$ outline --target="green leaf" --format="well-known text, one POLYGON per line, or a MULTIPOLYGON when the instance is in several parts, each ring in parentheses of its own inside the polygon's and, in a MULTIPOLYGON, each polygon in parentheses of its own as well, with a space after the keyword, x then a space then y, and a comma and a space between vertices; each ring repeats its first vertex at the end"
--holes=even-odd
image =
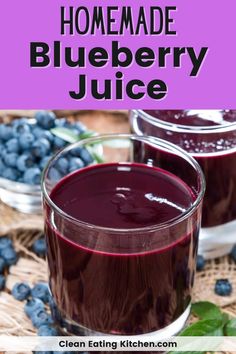
POLYGON ((94 160, 95 161, 98 163, 103 163, 104 161, 103 157, 96 151, 96 146, 90 147, 92 146, 86 145, 86 147, 90 154, 94 160))
POLYGON ((223 325, 224 325, 228 322, 229 318, 229 315, 225 313, 222 313, 222 317, 223 325))
POLYGON ((180 336, 222 336, 223 334, 223 328, 222 330, 223 324, 222 319, 205 319, 194 323, 193 324, 189 326, 180 333, 180 336))
POLYGON ((226 324, 224 328, 224 332, 226 336, 236 336, 236 317, 235 319, 229 320, 226 324))
MULTIPOLYGON (((57 136, 65 141, 69 143, 74 143, 81 140, 94 136, 96 136, 96 133, 92 131, 87 131, 81 134, 76 134, 72 131, 70 129, 61 127, 59 127, 51 129, 52 134, 56 135, 57 136)), ((91 144, 85 146, 93 158, 97 163, 101 163, 104 162, 104 161, 101 155, 97 150, 98 142, 96 142, 96 141, 91 144)))
POLYGON ((86 131, 80 134, 79 136, 79 140, 80 140, 84 139, 89 138, 97 135, 96 134, 94 131, 88 131, 90 130, 86 131))
POLYGON ((104 161, 104 159, 95 152, 93 152, 91 153, 94 160, 98 163, 103 163, 104 161))
POLYGON ((79 135, 74 133, 74 132, 69 129, 61 127, 57 127, 59 128, 55 128, 51 129, 52 134, 53 134, 60 138, 69 143, 74 143, 78 141, 79 139, 79 135))
POLYGON ((222 319, 223 317, 223 315, 219 307, 214 304, 210 302, 204 301, 199 301, 201 302, 193 303, 191 309, 192 313, 201 319, 222 319))
POLYGON ((96 135, 96 133, 92 131, 85 131, 84 133, 78 134, 74 133, 71 129, 60 127, 55 128, 51 129, 52 134, 56 135, 57 136, 65 141, 69 143, 74 143, 83 139, 85 139, 96 135))

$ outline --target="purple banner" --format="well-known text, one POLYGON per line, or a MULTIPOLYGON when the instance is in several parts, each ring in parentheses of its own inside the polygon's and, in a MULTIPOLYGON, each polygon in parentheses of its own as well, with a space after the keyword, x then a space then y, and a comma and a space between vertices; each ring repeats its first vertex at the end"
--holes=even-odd
POLYGON ((236 8, 235 0, 221 1, 156 1, 152 0, 140 1, 134 0, 118 1, 62 1, 2 0, 0 18, 1 53, 0 60, 0 109, 65 109, 152 108, 207 108, 211 109, 236 108, 235 90, 236 64, 235 18, 236 8), (37 66, 41 62, 43 66, 37 66))

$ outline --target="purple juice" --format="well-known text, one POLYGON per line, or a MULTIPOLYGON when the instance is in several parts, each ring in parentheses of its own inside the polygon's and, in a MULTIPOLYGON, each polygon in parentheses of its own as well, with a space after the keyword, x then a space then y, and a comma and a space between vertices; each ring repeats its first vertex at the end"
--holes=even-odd
POLYGON ((236 219, 236 110, 209 111, 189 110, 148 110, 143 112, 145 112, 152 116, 152 120, 142 118, 141 114, 137 117, 133 126, 135 132, 157 137, 167 140, 179 146, 196 158, 204 173, 206 181, 206 191, 203 204, 202 227, 210 227, 225 224, 236 219), (175 129, 174 124, 180 127, 175 129), (194 132, 193 127, 199 130, 194 132), (181 132, 181 126, 185 126, 184 128, 181 132), (186 126, 192 128, 188 130, 186 126), (163 123, 163 125, 157 122, 163 123))
POLYGON ((63 318, 95 332, 115 334, 138 334, 156 331, 167 326, 180 317, 189 306, 191 299, 191 290, 193 283, 200 214, 192 216, 192 219, 186 219, 173 227, 154 230, 157 225, 164 225, 179 218, 192 206, 196 197, 188 186, 178 177, 160 168, 149 167, 143 164, 113 163, 111 164, 100 164, 82 169, 63 178, 53 189, 50 196, 52 201, 70 218, 65 218, 48 208, 46 214, 46 238, 47 238, 50 287, 57 306, 63 318), (60 234, 56 229, 64 230, 60 234))

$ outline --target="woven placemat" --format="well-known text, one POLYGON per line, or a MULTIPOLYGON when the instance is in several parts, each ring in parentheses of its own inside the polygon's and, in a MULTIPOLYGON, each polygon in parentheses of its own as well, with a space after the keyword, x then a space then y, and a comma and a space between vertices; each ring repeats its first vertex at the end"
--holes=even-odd
POLYGON ((2 234, 21 229, 30 230, 31 230, 33 226, 35 229, 43 230, 43 220, 42 215, 37 215, 21 213, 4 204, 0 201, 0 235, 2 234))
MULTIPOLYGON (((11 266, 7 277, 6 290, 0 293, 0 334, 19 335, 36 335, 36 332, 32 325, 30 320, 26 316, 23 309, 24 303, 18 301, 13 298, 10 293, 13 286, 16 282, 27 281, 31 286, 40 281, 47 281, 47 266, 45 260, 36 256, 31 250, 32 243, 43 234, 41 230, 33 230, 19 229, 11 231, 10 235, 14 243, 16 251, 21 255, 16 265, 11 266)), ((228 257, 224 257, 219 259, 208 261, 204 270, 196 273, 193 301, 206 300, 216 303, 232 316, 236 316, 236 264, 228 257), (220 278, 228 278, 231 282, 233 286, 233 293, 227 297, 221 297, 214 294, 214 287, 215 281, 220 278)))

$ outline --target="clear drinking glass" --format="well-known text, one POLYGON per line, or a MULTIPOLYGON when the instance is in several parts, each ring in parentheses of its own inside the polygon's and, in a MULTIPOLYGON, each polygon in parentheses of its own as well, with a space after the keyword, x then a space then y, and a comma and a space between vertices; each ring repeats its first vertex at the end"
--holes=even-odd
POLYGON ((97 335, 103 334, 128 335, 155 334, 157 338, 168 337, 180 331, 189 315, 194 278, 202 202, 205 186, 204 178, 198 163, 181 149, 160 139, 131 135, 105 135, 95 137, 70 145, 53 157, 45 170, 42 183, 46 239, 50 289, 54 300, 53 315, 59 326, 66 334, 97 335), (74 172, 59 175, 55 173, 59 160, 64 156, 67 160, 81 148, 99 151, 99 157, 91 165, 74 172), (86 195, 101 197, 101 191, 105 188, 115 196, 107 208, 103 207, 103 199, 97 208, 92 205, 89 215, 89 222, 83 219, 84 208, 80 213, 74 203, 87 203, 86 195), (168 209, 173 207, 171 200, 165 199, 163 195, 175 196, 178 215, 169 219, 168 209), (137 200, 141 197, 136 193, 137 185, 144 191, 149 207, 145 210, 145 203, 137 206, 137 200), (129 227, 120 226, 113 213, 113 208, 118 208, 121 218, 129 227), (155 214, 149 204, 158 202, 163 214, 155 214), (140 222, 140 227, 130 227, 129 222, 140 222), (106 226, 97 225, 98 216, 103 220, 106 226), (76 195, 85 195, 85 199, 76 200, 76 195), (156 187, 160 189, 160 195, 153 194, 156 187), (138 181, 141 177, 143 182, 141 188, 138 181), (100 171, 112 171, 109 175, 100 171), (65 208, 70 208, 71 212, 65 212, 65 208), (176 202, 181 199, 181 206, 176 202), (91 184, 89 178, 96 182, 91 184), (124 175, 127 179, 124 186, 124 175), (145 180, 150 177, 152 172, 152 179, 145 180), (138 174, 139 168, 142 174, 138 174))
POLYGON ((222 256, 229 253, 236 241, 235 231, 236 225, 236 111, 224 110, 220 111, 214 110, 203 111, 189 110, 184 111, 164 110, 151 110, 145 111, 139 110, 130 112, 132 129, 137 134, 141 134, 149 135, 164 139, 178 145, 193 156, 199 163, 204 173, 206 181, 206 191, 203 204, 202 227, 200 234, 199 253, 203 254, 208 259, 222 256))

